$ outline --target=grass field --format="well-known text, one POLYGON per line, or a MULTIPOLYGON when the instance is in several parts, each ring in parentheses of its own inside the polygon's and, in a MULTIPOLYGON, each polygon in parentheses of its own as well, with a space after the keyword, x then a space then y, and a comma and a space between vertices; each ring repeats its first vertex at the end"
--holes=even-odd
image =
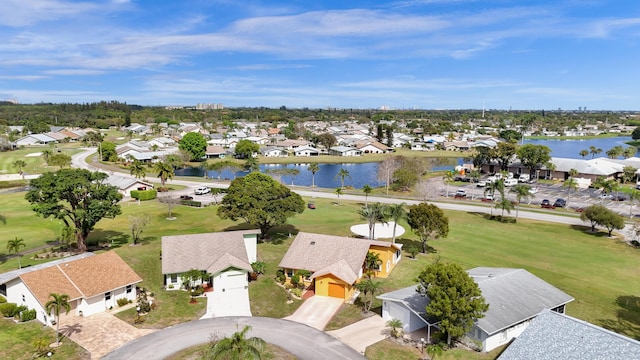
MULTIPOLYGON (((444 260, 457 262, 468 268, 479 266, 513 267, 524 268, 577 299, 567 307, 568 314, 640 339, 640 307, 638 307, 640 286, 635 280, 640 274, 637 251, 616 240, 605 237, 603 233, 591 234, 581 227, 520 220, 517 224, 499 223, 488 220, 481 214, 457 212, 445 212, 450 218, 450 233, 448 238, 431 242, 433 253, 418 256, 416 260, 409 259, 406 254, 387 280, 383 280, 383 291, 389 291, 413 284, 418 273, 437 256, 444 260)), ((179 206, 172 212, 178 220, 166 221, 167 211, 163 204, 153 201, 141 203, 122 203, 123 215, 101 221, 89 238, 90 243, 105 242, 114 243, 112 248, 144 278, 142 285, 155 293, 159 307, 142 327, 162 327, 199 317, 204 310, 204 304, 189 305, 187 294, 181 291, 163 292, 160 264, 160 238, 164 235, 243 229, 247 225, 219 219, 215 214, 216 207, 198 208, 179 206), (142 234, 143 242, 141 246, 129 246, 129 215, 146 213, 152 216, 152 221, 142 234)), ((267 263, 267 272, 257 281, 250 284, 251 305, 254 315, 282 317, 292 313, 301 303, 286 304, 286 292, 272 281, 279 262, 292 240, 288 235, 301 231, 350 236, 349 226, 362 222, 356 212, 361 204, 343 201, 337 206, 334 199, 313 199, 317 207, 291 219, 290 224, 274 230, 271 242, 258 244, 258 258, 267 263)), ((0 234, 0 252, 5 251, 3 244, 17 234, 24 238, 30 248, 42 245, 56 237, 61 228, 60 223, 36 217, 25 200, 24 192, 0 194, 0 212, 8 218, 0 234)), ((335 320, 341 325, 355 321, 359 315, 357 308, 347 308, 335 320)), ((0 272, 17 268, 17 259, 9 258, 0 263, 0 272)), ((398 241, 406 245, 416 243, 416 237, 409 231, 398 241)), ((120 316, 129 321, 135 313, 128 311, 120 316)), ((22 259, 23 264, 36 263, 25 255, 22 259)))
POLYGON ((59 167, 47 166, 46 164, 41 156, 32 156, 45 150, 59 151, 72 155, 80 151, 78 148, 79 144, 62 144, 55 149, 48 146, 38 146, 28 147, 12 151, 0 152, 0 174, 18 174, 18 169, 12 165, 17 160, 24 160, 27 165, 24 167, 23 172, 27 174, 40 174, 44 172, 59 170, 59 167))
MULTIPOLYGON (((7 319, 0 319, 0 353, 0 359, 22 360, 37 359, 34 355, 35 348, 32 346, 32 341, 39 338, 43 338, 50 342, 55 342, 55 330, 43 327, 41 323, 35 320, 26 323, 16 324, 11 320, 7 319)), ((90 359, 89 354, 82 348, 70 340, 63 340, 61 346, 52 351, 51 359, 68 360, 86 360, 90 359)), ((48 358, 44 356, 39 359, 48 358)))

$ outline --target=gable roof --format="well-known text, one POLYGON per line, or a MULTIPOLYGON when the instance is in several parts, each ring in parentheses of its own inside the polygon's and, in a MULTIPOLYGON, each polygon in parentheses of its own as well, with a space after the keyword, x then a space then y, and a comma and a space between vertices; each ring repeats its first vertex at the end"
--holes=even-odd
POLYGON ((20 278, 43 306, 49 299, 49 294, 53 293, 66 294, 70 296, 71 300, 81 298, 88 298, 129 285, 141 282, 142 278, 138 275, 114 252, 110 251, 105 253, 58 264, 53 266, 20 275, 20 278))
POLYGON ((502 360, 522 360, 557 359, 570 360, 621 359, 640 359, 640 342, 575 318, 549 310, 544 310, 531 323, 497 359, 502 360))
POLYGON ((369 250, 372 245, 385 246, 393 244, 386 242, 327 235, 299 232, 281 261, 278 267, 293 269, 301 269, 313 272, 312 278, 324 275, 331 274, 350 284, 354 283, 359 277, 364 261, 369 250))
POLYGON ((402 303, 405 307, 415 314, 421 319, 425 321, 425 324, 435 325, 438 321, 435 319, 427 319, 426 308, 430 300, 428 297, 416 292, 418 285, 414 285, 397 290, 379 295, 377 298, 384 300, 402 303))
POLYGON ((167 236, 162 236, 162 274, 173 274, 186 272, 192 269, 205 270, 211 275, 231 267, 252 271, 243 237, 246 234, 258 234, 260 230, 248 230, 244 231, 237 231, 167 236))
POLYGON ((490 335, 523 321, 534 317, 544 309, 552 309, 574 300, 572 297, 523 269, 499 268, 478 267, 467 271, 479 286, 486 301, 489 305, 489 309, 483 318, 477 320, 477 326, 485 332, 490 335))

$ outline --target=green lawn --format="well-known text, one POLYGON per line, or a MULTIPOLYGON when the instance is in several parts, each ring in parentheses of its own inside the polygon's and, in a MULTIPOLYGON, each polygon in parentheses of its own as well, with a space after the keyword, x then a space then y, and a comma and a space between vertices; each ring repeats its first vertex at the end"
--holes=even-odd
MULTIPOLYGON (((607 238, 601 233, 595 235, 585 232, 584 228, 555 224, 521 220, 517 224, 501 223, 487 220, 484 215, 459 212, 445 212, 450 218, 450 233, 448 238, 430 243, 435 253, 418 255, 417 260, 408 259, 407 254, 387 279, 382 279, 384 292, 411 285, 422 268, 438 256, 443 260, 457 262, 468 268, 479 266, 513 267, 524 268, 576 298, 568 307, 568 314, 640 339, 640 309, 637 305, 640 286, 635 280, 639 274, 638 251, 616 240, 607 238)), ((142 326, 147 327, 163 327, 199 317, 204 312, 204 304, 190 305, 186 293, 181 291, 163 291, 160 264, 160 237, 166 235, 244 229, 247 225, 219 219, 215 214, 216 207, 194 208, 179 206, 172 211, 178 220, 166 221, 167 210, 164 205, 152 201, 139 204, 134 202, 122 203, 123 215, 101 221, 89 238, 90 243, 104 242, 113 243, 112 249, 125 259, 144 279, 142 285, 155 293, 158 308, 142 326), (143 233, 143 245, 129 246, 129 215, 144 213, 152 215, 152 222, 143 233)), ((271 241, 258 245, 258 258, 267 263, 267 272, 250 285, 251 303, 253 315, 281 317, 291 314, 301 303, 286 304, 287 293, 272 281, 279 262, 292 240, 288 235, 301 231, 340 235, 350 235, 349 226, 362 222, 356 212, 361 204, 343 201, 338 206, 335 199, 313 199, 317 208, 292 218, 289 225, 274 230, 271 241)), ((0 252, 5 251, 3 244, 17 234, 24 238, 30 249, 56 238, 61 226, 58 222, 36 217, 25 200, 23 192, 0 194, 0 210, 8 219, 0 234, 0 252)), ((340 326, 361 318, 357 308, 346 306, 335 320, 340 326)), ((0 272, 17 268, 17 260, 12 258, 0 263, 0 272)), ((416 242, 416 238, 409 230, 398 242, 408 245, 416 242)), ((134 312, 128 311, 119 316, 131 321, 134 312)), ((25 255, 22 260, 24 264, 35 262, 25 255)))
POLYGON ((50 150, 55 151, 59 150, 70 155, 70 156, 81 151, 78 148, 80 144, 60 144, 54 149, 48 146, 33 146, 11 151, 0 152, 0 174, 15 174, 19 171, 12 165, 17 159, 24 160, 27 165, 23 170, 26 174, 39 174, 45 172, 58 170, 58 167, 47 166, 42 156, 30 156, 45 150, 50 150))
MULTIPOLYGON (((47 327, 43 327, 41 323, 35 320, 26 323, 16 324, 11 320, 7 319, 0 319, 0 353, 0 359, 24 360, 35 359, 39 357, 34 357, 35 348, 32 344, 33 340, 40 338, 44 338, 51 343, 55 342, 55 331, 47 327)), ((52 350, 53 354, 51 359, 78 360, 84 360, 90 358, 89 354, 82 348, 70 340, 62 340, 62 346, 52 350)), ((44 359, 48 357, 44 356, 39 359, 44 359)))

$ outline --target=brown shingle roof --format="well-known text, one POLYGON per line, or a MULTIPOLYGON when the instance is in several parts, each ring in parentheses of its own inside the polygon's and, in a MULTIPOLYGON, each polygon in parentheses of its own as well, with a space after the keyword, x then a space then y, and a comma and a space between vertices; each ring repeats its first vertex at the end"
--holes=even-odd
POLYGON ((142 279, 113 251, 61 264, 21 275, 20 278, 43 306, 49 299, 49 293, 68 294, 71 300, 81 298, 89 298, 106 292, 142 281, 142 279))
POLYGON ((280 263, 279 266, 284 268, 301 269, 317 272, 314 276, 330 273, 338 277, 347 282, 352 283, 357 279, 371 244, 369 240, 351 238, 327 235, 304 233, 300 232, 297 236, 280 263))
POLYGON ((245 231, 239 231, 167 236, 162 237, 162 274, 182 273, 192 269, 205 270, 210 273, 215 273, 230 267, 234 267, 251 271, 248 257, 243 238, 243 234, 257 234, 260 230, 249 230, 245 231))

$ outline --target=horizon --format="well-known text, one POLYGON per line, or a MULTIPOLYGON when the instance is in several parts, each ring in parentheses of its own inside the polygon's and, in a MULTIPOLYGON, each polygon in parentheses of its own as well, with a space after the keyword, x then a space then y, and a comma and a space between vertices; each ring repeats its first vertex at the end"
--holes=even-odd
POLYGON ((251 0, 244 2, 186 0, 181 2, 140 0, 50 0, 42 2, 7 0, 12 11, 0 14, 0 34, 6 41, 0 45, 0 100, 15 100, 21 104, 98 102, 106 98, 143 106, 194 106, 199 103, 223 104, 225 108, 260 107, 298 109, 370 109, 452 111, 458 110, 513 111, 597 111, 636 112, 638 74, 635 70, 640 36, 640 3, 621 3, 611 0, 578 1, 520 1, 516 6, 502 0, 414 0, 337 2, 265 1, 251 0))

